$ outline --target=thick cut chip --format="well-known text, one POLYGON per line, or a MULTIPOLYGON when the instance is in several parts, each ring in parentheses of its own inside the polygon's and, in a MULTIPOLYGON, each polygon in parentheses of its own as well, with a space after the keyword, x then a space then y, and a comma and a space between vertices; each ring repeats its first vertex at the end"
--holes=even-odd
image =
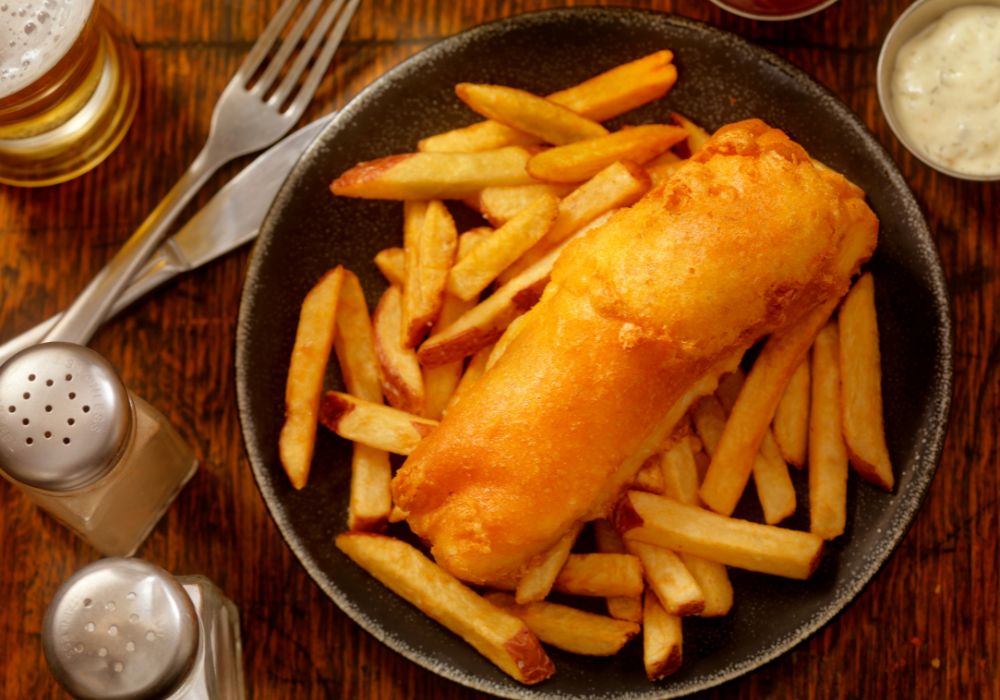
POLYGON ((700 505, 700 500, 698 496, 699 479, 695 455, 690 439, 686 437, 678 440, 662 453, 661 460, 661 466, 664 476, 664 495, 689 505, 700 505))
POLYGON ((641 164, 662 153, 687 136, 687 132, 678 126, 651 124, 623 129, 605 136, 556 147, 540 152, 530 158, 526 166, 531 176, 543 181, 560 182, 581 182, 592 177, 606 167, 618 161, 626 160, 641 164))
POLYGON ((650 681, 657 681, 677 671, 682 664, 682 623, 680 617, 673 615, 664 610, 653 590, 647 590, 644 599, 642 627, 643 631, 643 658, 647 676, 650 681))
POLYGON ((775 439, 784 458, 787 462, 799 468, 804 467, 807 453, 810 391, 810 369, 807 355, 795 370, 778 404, 772 426, 775 439))
POLYGON ((326 273, 307 295, 302 305, 287 377, 285 400, 285 420, 279 439, 279 452, 280 460, 293 486, 298 490, 306 485, 315 444, 317 417, 325 372, 335 335, 337 307, 344 276, 344 269, 339 266, 326 273))
POLYGON ((676 112, 671 112, 671 119, 679 126, 687 132, 687 144, 690 154, 693 155, 699 151, 706 144, 710 137, 710 135, 705 129, 686 117, 676 112))
POLYGON ((758 357, 734 406, 700 489, 701 500, 710 508, 725 515, 732 513, 747 483, 762 440, 770 425, 777 405, 792 375, 811 345, 818 332, 829 318, 839 299, 831 299, 809 313, 795 324, 771 336, 758 357))
POLYGON ((559 199, 548 193, 541 195, 530 205, 475 247, 471 253, 453 266, 447 282, 447 291, 462 299, 468 300, 481 292, 505 269, 546 234, 555 219, 559 205, 559 199))
POLYGON ((388 522, 392 507, 390 483, 392 476, 388 452, 357 442, 353 445, 352 458, 352 470, 348 511, 348 529, 353 530, 379 530, 388 522))
POLYGON ((701 589, 705 605, 699 615, 703 617, 716 617, 728 614, 732 607, 734 596, 733 588, 726 568, 723 564, 688 553, 680 553, 681 559, 701 589))
POLYGON ((425 436, 438 425, 437 421, 427 419, 379 404, 368 402, 340 392, 330 391, 324 395, 320 404, 319 420, 325 427, 345 438, 397 454, 408 455, 425 436))
POLYGON ((536 637, 522 620, 488 602, 427 558, 412 546, 396 539, 370 533, 343 533, 336 538, 336 546, 356 563, 393 591, 475 647, 479 652, 516 680, 528 684, 537 683, 551 676, 555 669, 536 637))
POLYGON ((550 194, 557 197, 564 197, 573 191, 573 185, 537 183, 537 184, 503 187, 489 187, 481 191, 475 199, 475 209, 481 213, 493 226, 501 226, 534 202, 538 197, 544 194, 550 194))
POLYGON ((633 540, 626 540, 626 546, 629 552, 640 558, 646 580, 667 612, 677 616, 697 615, 701 613, 705 606, 704 596, 696 580, 678 555, 667 549, 650 544, 633 540))
POLYGON ((455 89, 457 96, 473 110, 481 115, 538 138, 547 143, 561 145, 604 135, 609 132, 598 123, 554 102, 525 91, 505 86, 464 83, 459 83, 455 89))
POLYGON ((474 195, 485 187, 529 184, 534 181, 525 168, 531 153, 523 147, 511 146, 495 150, 472 153, 409 153, 390 156, 358 164, 343 174, 331 184, 331 190, 335 195, 361 198, 401 200, 459 199, 474 195))
POLYGON ((848 457, 841 424, 839 341, 836 323, 832 321, 818 334, 813 347, 812 362, 812 398, 810 411, 809 460, 808 466, 809 482, 810 530, 825 539, 831 539, 843 533, 845 526, 848 471, 848 457))
MULTIPOLYGON (((672 64, 672 52, 661 50, 631 62, 617 66, 575 86, 549 95, 548 99, 592 120, 605 121, 663 96, 677 80, 677 69, 672 64)), ((418 143, 421 151, 468 152, 496 149, 508 145, 537 143, 539 139, 492 120, 488 120, 423 139, 418 143)))
POLYGON ((571 554, 567 559, 554 584, 553 589, 560 592, 575 595, 602 597, 631 596, 640 595, 643 589, 642 568, 638 558, 628 554, 597 554, 571 554))
POLYGON ((892 490, 894 483, 893 472, 885 437, 881 388, 881 369, 878 331, 875 304, 873 278, 869 272, 860 278, 846 297, 839 314, 840 346, 840 363, 842 378, 843 431, 852 465, 862 477, 888 491, 892 490))
MULTIPOLYGON (((597 552, 604 553, 627 554, 624 542, 611 524, 605 519, 593 521, 593 528, 597 552)), ((640 595, 632 596, 613 596, 607 598, 608 613, 615 618, 635 622, 640 622, 642 618, 642 600, 640 595)))
POLYGON ((822 553, 823 539, 813 534, 726 517, 697 507, 685 505, 664 497, 637 491, 629 491, 619 502, 614 515, 615 526, 626 538, 657 545, 681 553, 689 553, 730 566, 797 579, 806 579, 816 570, 822 553))
POLYGON ((661 465, 661 455, 657 454, 647 459, 636 473, 629 487, 638 490, 659 494, 665 493, 665 481, 661 465))
MULTIPOLYGON (((441 201, 435 200, 428 203, 421 217, 419 231, 410 237, 404 227, 404 240, 406 261, 405 282, 402 292, 402 323, 404 346, 412 349, 422 340, 428 329, 436 319, 444 299, 446 286, 457 248, 457 230, 452 216, 441 201)), ((404 207, 416 203, 406 202, 404 207)))
POLYGON ((587 612, 563 605, 541 601, 520 605, 508 593, 494 592, 484 596, 490 603, 510 612, 523 620, 542 642, 573 653, 592 656, 608 656, 616 654, 628 641, 639 633, 641 627, 635 622, 629 622, 587 612))
POLYGON ((582 522, 571 528, 559 541, 535 562, 530 565, 518 583, 516 591, 516 602, 520 604, 543 600, 547 597, 558 575, 568 558, 582 527, 582 522))
POLYGON ((415 351, 404 346, 402 335, 402 294, 398 287, 390 286, 383 295, 376 309, 373 320, 376 351, 382 371, 383 390, 390 405, 401 410, 420 415, 423 411, 425 397, 422 375, 415 351))
POLYGON ((405 280, 405 254, 403 248, 399 247, 392 247, 381 250, 377 253, 374 259, 375 264, 386 279, 390 285, 396 285, 402 287, 405 280))

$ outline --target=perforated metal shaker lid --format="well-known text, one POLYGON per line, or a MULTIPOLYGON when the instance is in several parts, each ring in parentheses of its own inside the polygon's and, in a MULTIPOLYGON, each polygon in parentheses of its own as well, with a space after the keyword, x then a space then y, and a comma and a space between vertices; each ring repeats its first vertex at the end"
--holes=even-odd
POLYGON ((47 490, 66 491, 77 489, 94 482, 111 469, 131 430, 132 410, 128 392, 115 370, 100 354, 80 345, 58 342, 29 347, 12 357, 0 367, 0 468, 16 481, 47 490))
POLYGON ((84 567, 61 586, 46 612, 42 634, 45 656, 53 675, 70 694, 80 699, 139 700, 164 697, 177 688, 188 675, 197 656, 199 637, 197 615, 191 600, 179 582, 164 569, 138 559, 107 558, 84 567))

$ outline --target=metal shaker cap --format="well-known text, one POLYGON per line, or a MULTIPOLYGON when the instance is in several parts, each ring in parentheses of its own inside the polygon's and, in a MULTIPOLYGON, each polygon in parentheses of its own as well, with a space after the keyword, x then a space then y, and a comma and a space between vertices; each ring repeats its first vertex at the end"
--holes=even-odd
POLYGON ((73 696, 80 699, 139 700, 166 696, 178 687, 188 675, 197 656, 199 640, 199 625, 193 604, 181 585, 172 575, 159 567, 138 559, 107 558, 82 568, 60 587, 46 612, 42 633, 43 648, 50 669, 60 684, 73 696))
POLYGON ((16 481, 39 488, 54 491, 67 491, 80 488, 96 481, 113 467, 130 434, 132 423, 132 409, 128 392, 115 370, 101 355, 83 346, 59 342, 32 346, 16 354, 0 367, 0 468, 16 481))

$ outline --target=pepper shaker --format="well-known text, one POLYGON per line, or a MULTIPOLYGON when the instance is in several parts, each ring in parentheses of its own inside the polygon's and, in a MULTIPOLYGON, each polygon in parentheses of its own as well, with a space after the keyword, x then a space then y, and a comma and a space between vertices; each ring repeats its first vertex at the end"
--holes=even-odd
POLYGON ((48 665, 59 683, 73 696, 82 700, 145 700, 162 697, 171 700, 238 700, 245 697, 238 609, 214 584, 202 576, 175 576, 141 559, 102 559, 81 569, 61 586, 47 610, 42 631, 43 648, 48 665))
POLYGON ((132 555, 197 468, 197 458, 159 411, 127 390, 112 366, 100 355, 84 346, 56 341, 30 347, 10 358, 0 369, 0 472, 39 505, 107 556, 132 555))

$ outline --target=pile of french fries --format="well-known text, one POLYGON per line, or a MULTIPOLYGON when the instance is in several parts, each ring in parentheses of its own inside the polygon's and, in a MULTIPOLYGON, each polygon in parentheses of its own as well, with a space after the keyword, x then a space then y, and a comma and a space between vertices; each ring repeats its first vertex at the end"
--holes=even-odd
POLYGON ((402 246, 379 251, 374 261, 389 283, 371 318, 357 275, 338 266, 321 279, 303 302, 288 375, 285 424, 278 444, 281 461, 296 489, 306 485, 318 423, 354 443, 347 528, 336 540, 337 547, 392 590, 459 635, 516 680, 535 684, 555 671, 541 644, 584 655, 612 656, 642 631, 645 671, 652 681, 670 675, 682 664, 682 617, 727 615, 735 602, 727 566, 804 580, 816 570, 825 542, 845 532, 848 464, 866 480, 891 491, 893 476, 883 430, 879 347, 872 276, 864 273, 844 300, 832 299, 796 324, 767 339, 751 367, 721 377, 717 389, 695 402, 660 452, 643 464, 610 518, 576 526, 533 562, 512 590, 477 591, 449 575, 415 547, 379 532, 406 515, 392 506, 390 454, 408 455, 518 334, 520 316, 538 300, 561 249, 666 179, 709 138, 701 127, 675 113, 670 124, 647 124, 610 131, 600 123, 665 94, 677 79, 670 51, 659 51, 544 98, 505 86, 459 84, 456 95, 487 121, 425 138, 416 152, 359 164, 332 183, 336 195, 402 200, 402 246), (796 510, 796 493, 789 467, 808 468, 809 533, 778 526, 796 510), (486 224, 459 234, 445 200, 460 200, 481 214, 486 224), (752 476, 764 523, 733 518, 752 476), (548 599, 552 593, 606 599, 606 616, 548 599), (330 353, 335 352, 347 392, 324 391, 323 378, 330 353), (575 548, 583 527, 592 527, 597 552, 578 552, 575 548))

